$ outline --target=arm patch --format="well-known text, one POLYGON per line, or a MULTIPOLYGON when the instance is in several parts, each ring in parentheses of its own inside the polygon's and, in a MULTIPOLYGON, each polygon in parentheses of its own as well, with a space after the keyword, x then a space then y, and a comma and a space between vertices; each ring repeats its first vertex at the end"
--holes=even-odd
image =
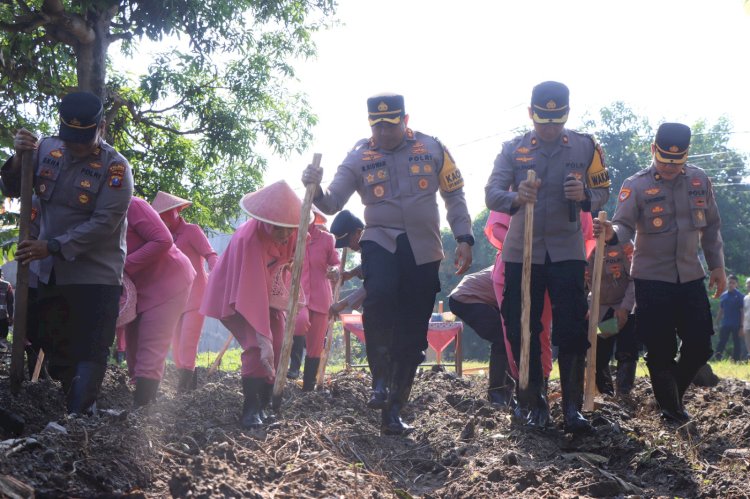
POLYGON ((443 164, 439 174, 440 184, 440 189, 444 192, 453 192, 460 189, 464 186, 464 181, 461 174, 448 150, 443 146, 444 155, 443 156, 443 164))
POLYGON ((609 176, 604 160, 604 155, 601 146, 595 142, 594 153, 590 164, 587 170, 587 183, 588 187, 593 189, 600 188, 608 188, 612 185, 609 176))

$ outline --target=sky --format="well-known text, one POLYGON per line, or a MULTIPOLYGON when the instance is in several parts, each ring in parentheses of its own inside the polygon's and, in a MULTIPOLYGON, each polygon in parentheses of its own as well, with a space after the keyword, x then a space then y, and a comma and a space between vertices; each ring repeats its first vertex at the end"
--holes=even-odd
MULTIPOLYGON (((314 36, 318 49, 318 58, 297 64, 300 90, 305 91, 319 120, 309 151, 289 159, 272 158, 264 180, 268 183, 284 178, 302 195, 304 191, 298 179, 315 152, 321 153, 325 187, 349 149, 361 138, 369 137, 366 110, 366 97, 386 90, 403 94, 411 128, 439 138, 449 148, 464 176, 468 208, 473 217, 484 208, 484 187, 502 143, 514 136, 513 130, 530 125, 527 109, 533 85, 546 80, 559 80, 570 87, 571 115, 567 126, 574 129, 614 101, 621 101, 656 125, 664 121, 680 121, 690 124, 702 118, 712 122, 724 115, 735 125, 731 146, 750 154, 750 77, 747 62, 750 51, 750 17, 741 0, 633 0, 626 2, 570 0, 528 0, 506 1, 340 0, 337 14, 341 24, 314 36)), ((363 210, 356 192, 346 206, 357 214, 363 210)))

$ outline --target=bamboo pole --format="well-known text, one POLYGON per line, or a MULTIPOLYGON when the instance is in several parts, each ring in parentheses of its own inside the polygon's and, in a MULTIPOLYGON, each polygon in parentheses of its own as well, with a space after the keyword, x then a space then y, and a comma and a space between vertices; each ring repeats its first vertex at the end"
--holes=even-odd
MULTIPOLYGON (((316 183, 311 183, 306 186, 306 190, 302 205, 300 223, 298 229, 296 245, 292 268, 292 282, 286 316, 286 322, 283 343, 273 389, 272 406, 277 411, 280 407, 284 388, 286 381, 286 375, 288 370, 298 306, 302 267, 304 260, 307 234, 313 198, 318 187, 316 183)), ((316 152, 313 157, 312 166, 319 169, 322 155, 316 152)))
POLYGON ((224 355, 228 349, 234 338, 232 334, 230 333, 225 343, 210 367, 206 373, 210 375, 217 371, 220 364, 224 355))
POLYGON ((583 410, 590 413, 594 408, 594 399, 596 391, 595 377, 596 371, 597 333, 600 303, 600 287, 604 255, 605 231, 603 226, 607 219, 607 213, 601 210, 598 215, 598 219, 602 225, 602 229, 596 241, 596 246, 594 262, 591 277, 591 300, 589 312, 589 317, 588 338, 590 345, 586 355, 585 386, 583 410))
MULTIPOLYGON (((338 318, 332 316, 329 320, 324 349, 322 353, 319 367, 316 378, 317 378, 317 386, 323 386, 325 371, 328 359, 332 348, 333 338, 333 328, 335 323, 338 318)), ((341 260, 339 270, 339 277, 336 283, 333 293, 333 304, 338 303, 340 295, 340 290, 343 283, 343 274, 348 254, 348 247, 344 247, 342 251, 341 260)))
MULTIPOLYGON (((523 391, 528 387, 529 373, 529 357, 531 333, 530 328, 531 292, 530 294, 533 242, 534 203, 526 203, 525 208, 524 242, 523 255, 522 279, 521 288, 522 297, 521 318, 521 347, 519 368, 519 379, 520 387, 523 391)), ((527 181, 534 182, 537 176, 533 170, 528 170, 527 175, 527 181)))
MULTIPOLYGON (((20 392, 25 375, 24 368, 24 359, 28 313, 29 266, 18 264, 17 269, 14 322, 13 331, 13 340, 10 373, 10 383, 11 393, 16 394, 20 392)), ((32 195, 34 175, 33 162, 33 151, 26 151, 21 154, 21 203, 18 242, 29 240, 31 221, 32 195)))
POLYGON ((33 382, 37 382, 39 378, 42 366, 44 361, 45 355, 44 351, 40 347, 37 357, 31 380, 33 382))

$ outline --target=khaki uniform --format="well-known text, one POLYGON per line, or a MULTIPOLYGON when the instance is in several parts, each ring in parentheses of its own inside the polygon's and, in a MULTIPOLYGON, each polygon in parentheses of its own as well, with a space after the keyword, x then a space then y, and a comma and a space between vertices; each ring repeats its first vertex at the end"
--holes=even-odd
MULTIPOLYGON (((627 251, 633 251, 630 243, 622 244, 618 243, 605 246, 599 297, 600 301, 599 321, 600 322, 609 309, 625 309, 632 313, 635 303, 634 285, 629 273, 630 267, 630 262, 627 255, 627 251)), ((588 272, 593 268, 595 253, 592 253, 588 261, 588 272)))
MULTIPOLYGON (((125 217, 133 191, 133 177, 128 162, 108 144, 104 143, 89 158, 77 159, 72 157, 60 139, 53 137, 43 139, 34 155, 35 173, 35 194, 39 198, 41 222, 38 240, 58 239, 62 253, 39 263, 39 279, 46 284, 54 266, 56 285, 87 284, 121 285, 126 252, 125 235, 126 221, 125 217)), ((5 175, 1 186, 4 195, 16 198, 20 193, 20 178, 9 178, 5 175)))
POLYGON ((505 143, 494 164, 494 168, 485 188, 487 208, 512 215, 509 231, 504 243, 502 255, 503 261, 520 263, 523 259, 523 246, 526 205, 512 209, 511 204, 517 196, 517 189, 520 182, 526 180, 528 170, 534 170, 541 183, 534 208, 534 220, 532 264, 544 264, 547 253, 552 262, 586 259, 580 221, 570 222, 568 218, 569 202, 564 196, 563 185, 567 176, 572 175, 583 181, 591 196, 590 200, 580 204, 583 210, 595 213, 605 204, 609 196, 610 179, 605 166, 601 149, 591 136, 565 129, 557 144, 550 148, 544 147, 534 130, 505 143))
POLYGON ((315 205, 325 213, 332 214, 341 210, 355 191, 359 194, 365 207, 364 215, 366 227, 360 241, 373 241, 392 253, 396 251, 396 239, 401 234, 406 233, 418 265, 444 258, 440 235, 440 223, 436 195, 439 191, 445 203, 448 221, 454 236, 472 235, 471 222, 463 192, 463 179, 451 156, 439 141, 421 133, 407 130, 407 138, 396 151, 387 151, 377 148, 370 140, 364 139, 358 142, 339 167, 333 180, 323 195, 314 199, 315 205))
POLYGON ((647 361, 655 396, 663 410, 683 410, 682 397, 697 371, 712 356, 711 341, 713 326, 704 278, 705 274, 697 253, 701 245, 710 270, 723 267, 724 263, 722 238, 720 232, 720 218, 709 178, 700 168, 685 163, 682 173, 671 181, 663 180, 652 163, 650 167, 628 178, 621 188, 613 225, 618 240, 627 240, 635 236, 631 275, 635 282, 636 312, 636 336, 648 349, 647 361), (678 352, 676 336, 680 337, 679 360, 675 362, 678 352))
POLYGON ((636 236, 631 273, 633 278, 674 283, 684 283, 704 278, 705 273, 698 256, 698 247, 702 247, 709 269, 724 267, 723 244, 720 232, 721 223, 710 180, 702 169, 686 163, 683 173, 671 182, 662 180, 653 165, 627 179, 620 190, 618 206, 613 221, 619 241, 629 240, 636 236))

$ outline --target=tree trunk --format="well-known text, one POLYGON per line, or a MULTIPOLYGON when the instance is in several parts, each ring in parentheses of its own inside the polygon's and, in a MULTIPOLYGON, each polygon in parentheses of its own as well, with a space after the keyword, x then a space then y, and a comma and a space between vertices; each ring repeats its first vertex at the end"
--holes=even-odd
POLYGON ((80 43, 75 49, 77 57, 77 73, 79 89, 89 91, 100 97, 103 102, 107 100, 106 77, 106 69, 107 53, 110 43, 110 33, 109 29, 111 21, 116 12, 116 8, 100 11, 88 11, 87 20, 96 34, 92 43, 80 43))

